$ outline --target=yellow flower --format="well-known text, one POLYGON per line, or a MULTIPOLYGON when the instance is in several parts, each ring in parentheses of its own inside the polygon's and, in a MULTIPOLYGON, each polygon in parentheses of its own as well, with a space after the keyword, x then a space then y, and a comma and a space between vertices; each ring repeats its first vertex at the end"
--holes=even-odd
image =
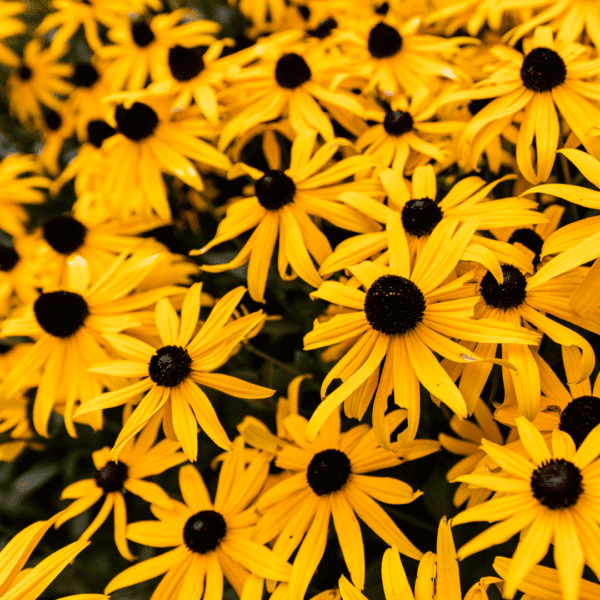
POLYGON ((195 336, 199 317, 201 284, 194 284, 185 296, 180 320, 171 303, 165 299, 156 304, 156 323, 162 344, 158 349, 126 335, 110 335, 105 337, 119 353, 129 360, 100 364, 90 368, 91 372, 110 376, 144 378, 134 384, 97 396, 81 406, 75 414, 79 415, 100 409, 122 405, 140 394, 146 394, 125 424, 112 451, 118 456, 124 444, 147 424, 154 414, 160 411, 163 416, 163 428, 168 439, 179 442, 190 461, 196 461, 198 452, 197 423, 217 445, 225 449, 231 449, 231 443, 210 401, 200 386, 205 386, 242 398, 267 398, 275 391, 223 374, 211 373, 226 361, 237 344, 265 318, 261 310, 228 323, 230 316, 246 291, 243 287, 236 288, 224 296, 213 308, 210 315, 195 336))
POLYGON ((46 171, 54 177, 60 173, 59 160, 65 141, 73 136, 75 128, 75 123, 72 114, 65 103, 62 103, 59 112, 51 109, 45 109, 42 121, 37 123, 37 128, 41 131, 43 139, 43 147, 38 156, 39 161, 46 171))
POLYGON ((506 472, 495 475, 490 473, 459 476, 458 480, 484 487, 500 493, 498 497, 464 511, 452 519, 453 525, 478 521, 499 522, 474 538, 458 551, 458 558, 462 559, 483 549, 506 541, 519 532, 523 532, 505 578, 504 597, 511 598, 528 572, 546 555, 550 543, 554 543, 554 559, 558 569, 562 595, 565 600, 577 600, 585 561, 598 575, 600 566, 596 549, 600 531, 597 507, 599 478, 600 427, 595 427, 577 451, 571 437, 558 429, 553 430, 551 451, 538 430, 523 416, 515 419, 521 441, 532 460, 527 459, 513 451, 482 439, 484 451, 506 472))
POLYGON ((240 597, 249 572, 275 581, 289 581, 291 567, 274 552, 250 538, 251 528, 258 518, 254 508, 247 508, 262 486, 268 471, 268 457, 259 454, 246 468, 244 464, 244 442, 238 437, 231 453, 226 458, 222 466, 214 502, 210 498, 208 491, 200 475, 194 466, 188 465, 179 468, 179 483, 184 503, 172 500, 173 508, 167 509, 152 504, 151 510, 160 521, 144 521, 128 525, 127 538, 152 547, 177 547, 167 552, 128 568, 110 581, 105 593, 165 574, 152 596, 154 600, 165 597, 178 597, 190 600, 200 600, 204 591, 206 599, 220 599, 223 595, 223 575, 240 597))
POLYGON ((62 491, 61 500, 74 499, 70 506, 60 513, 55 525, 56 529, 72 518, 82 513, 103 498, 102 506, 96 517, 81 535, 79 541, 87 541, 99 528, 114 509, 114 538, 118 551, 125 558, 133 561, 134 557, 129 550, 125 534, 127 525, 126 506, 123 489, 149 502, 167 509, 172 508, 172 501, 160 486, 143 478, 159 474, 186 461, 185 454, 178 452, 180 445, 165 439, 155 444, 161 420, 154 417, 137 439, 131 438, 121 451, 117 462, 115 457, 107 446, 92 453, 92 458, 96 471, 95 477, 78 481, 69 485, 62 491))
MULTIPOLYGON (((28 7, 26 3, 17 1, 11 2, 2 2, 0 9, 0 39, 3 40, 8 37, 24 33, 27 29, 25 22, 15 17, 18 15, 27 11, 28 7)), ((2 42, 0 42, 0 63, 13 67, 18 65, 20 59, 18 55, 2 42)))

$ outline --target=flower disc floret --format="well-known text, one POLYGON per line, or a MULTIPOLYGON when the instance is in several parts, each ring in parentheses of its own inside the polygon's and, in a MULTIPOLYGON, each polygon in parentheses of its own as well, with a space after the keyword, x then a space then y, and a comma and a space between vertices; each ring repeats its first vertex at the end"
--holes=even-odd
POLYGON ((168 62, 171 73, 174 78, 179 81, 188 81, 194 78, 203 70, 205 66, 203 58, 198 50, 177 45, 169 50, 168 62))
POLYGON ((25 64, 22 64, 17 70, 17 75, 21 81, 25 82, 30 80, 33 76, 33 72, 31 68, 25 64))
POLYGON ((211 510, 203 510, 191 516, 187 521, 184 527, 183 536, 185 545, 193 552, 200 554, 205 554, 216 549, 227 533, 227 525, 222 515, 218 512, 211 510))
POLYGON ((0 245, 0 271, 6 272, 10 272, 16 265, 20 259, 19 255, 13 247, 11 247, 0 245))
POLYGON ((144 21, 135 21, 131 26, 132 37, 136 45, 142 48, 144 48, 151 44, 155 40, 155 36, 150 27, 148 23, 144 21))
POLYGON ((157 113, 149 106, 140 102, 136 102, 127 110, 123 105, 119 105, 116 109, 115 117, 118 131, 133 141, 140 141, 149 137, 154 133, 159 121, 157 113))
POLYGON ((295 53, 289 53, 283 55, 277 62, 275 70, 275 78, 277 83, 282 87, 288 89, 295 89, 310 80, 312 75, 310 68, 303 57, 295 53))
POLYGON ((505 310, 518 307, 525 301, 527 281, 523 274, 515 267, 511 265, 503 265, 502 270, 504 278, 504 282, 500 285, 489 270, 482 279, 480 286, 482 296, 487 305, 505 310))
POLYGON ((393 27, 382 22, 380 22, 371 29, 368 38, 368 50, 373 57, 379 59, 392 57, 398 53, 402 48, 403 40, 399 32, 393 27))
POLYGON ((522 65, 520 73, 523 84, 525 87, 536 92, 543 92, 550 91, 565 82, 567 72, 565 62, 557 52, 549 48, 541 47, 536 47, 525 58, 522 65))
POLYGON ((412 130, 413 128, 414 121, 409 112, 398 110, 396 111, 388 110, 384 119, 383 124, 384 130, 390 135, 398 137, 412 130))
POLYGON ((169 345, 158 349, 155 355, 151 359, 149 365, 149 375, 152 381, 164 387, 175 387, 185 380, 191 374, 191 358, 186 350, 179 346, 169 345))
POLYGON ((324 39, 330 35, 333 30, 338 27, 338 23, 333 17, 329 17, 320 21, 318 26, 314 29, 309 31, 310 35, 319 39, 324 39))
POLYGON ((95 480, 97 485, 104 490, 105 493, 120 491, 128 477, 128 466, 121 461, 117 463, 113 461, 108 461, 105 466, 97 470, 95 480))
POLYGON ((551 509, 559 509, 571 507, 575 504, 583 491, 581 470, 574 464, 566 459, 551 459, 533 471, 531 478, 531 487, 534 497, 543 505, 551 509))
POLYGON ((49 334, 61 338, 67 338, 75 334, 83 325, 89 314, 88 304, 82 296, 76 293, 67 291, 56 291, 41 294, 36 300, 33 307, 35 316, 40 327, 49 334))
POLYGON ((296 191, 296 187, 294 181, 282 171, 278 170, 268 170, 255 184, 255 192, 259 202, 266 210, 276 210, 293 201, 296 191))
POLYGON ((349 458, 344 452, 334 449, 329 449, 316 453, 310 461, 307 471, 307 477, 308 483, 314 492, 319 496, 326 495, 340 490, 346 483, 351 472, 351 464, 349 458))
POLYGON ((364 308, 367 320, 373 329, 387 335, 403 334, 415 328, 422 320, 425 312, 426 302, 423 293, 415 283, 403 277, 395 275, 383 275, 372 284, 366 294, 364 308))
POLYGON ((99 79, 99 75, 96 69, 92 65, 85 63, 80 63, 75 66, 73 77, 75 84, 79 87, 91 88, 99 79))
POLYGON ((533 229, 525 228, 514 230, 508 241, 510 244, 517 242, 523 245, 536 254, 533 260, 533 265, 538 265, 540 261, 540 256, 544 242, 544 240, 533 229))
POLYGON ((559 424, 559 429, 569 434, 578 448, 581 445, 587 436, 600 422, 600 398, 592 395, 587 395, 573 399, 565 408, 561 414, 559 424))
POLYGON ((435 201, 429 198, 422 198, 420 199, 413 199, 406 203, 401 212, 401 221, 406 232, 417 237, 421 237, 426 235, 430 235, 434 228, 443 219, 443 211, 435 201))
POLYGON ((61 254, 68 255, 79 249, 84 243, 87 232, 86 226, 78 220, 68 215, 63 215, 51 218, 44 222, 42 227, 45 240, 57 252, 61 254))
POLYGON ((97 148, 101 147, 104 140, 110 138, 118 132, 106 122, 102 120, 93 120, 88 123, 87 127, 88 141, 97 148))

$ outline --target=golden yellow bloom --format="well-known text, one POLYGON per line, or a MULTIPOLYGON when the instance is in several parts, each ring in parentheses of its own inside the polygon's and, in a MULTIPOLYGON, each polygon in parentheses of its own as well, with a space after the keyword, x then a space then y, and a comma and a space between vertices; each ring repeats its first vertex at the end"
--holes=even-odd
MULTIPOLYGON (((3 40, 8 37, 22 33, 27 30, 27 26, 25 22, 15 17, 18 15, 27 11, 28 7, 26 3, 18 1, 2 2, 0 9, 0 39, 3 40)), ((2 42, 0 42, 0 63, 10 66, 17 66, 20 60, 19 56, 2 42)))

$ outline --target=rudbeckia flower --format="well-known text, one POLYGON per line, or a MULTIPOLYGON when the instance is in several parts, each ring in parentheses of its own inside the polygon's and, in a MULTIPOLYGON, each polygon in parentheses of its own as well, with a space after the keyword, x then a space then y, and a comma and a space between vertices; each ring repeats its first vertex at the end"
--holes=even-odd
POLYGON ((391 449, 389 426, 385 418, 388 396, 393 390, 395 403, 408 410, 408 427, 401 435, 402 440, 409 441, 415 438, 420 414, 420 381, 429 392, 449 406, 455 413, 464 418, 469 412, 463 396, 439 363, 433 352, 456 362, 497 362, 491 355, 479 356, 450 339, 464 335, 469 340, 501 339, 518 346, 537 343, 538 335, 516 326, 488 319, 483 322, 467 318, 479 298, 470 287, 464 287, 472 279, 473 271, 457 279, 447 280, 463 254, 477 226, 477 221, 469 221, 457 230, 458 220, 445 221, 435 228, 412 267, 407 239, 398 213, 388 219, 389 268, 375 262, 364 262, 349 269, 367 292, 334 282, 325 282, 312 296, 352 309, 350 313, 337 315, 326 323, 316 323, 313 330, 304 337, 305 350, 328 346, 356 336, 361 337, 328 374, 323 383, 321 394, 325 395, 329 384, 337 377, 344 382, 320 404, 313 415, 308 428, 308 438, 312 440, 330 413, 344 401, 347 416, 362 418, 374 394, 373 423, 376 436, 383 447, 391 449), (378 368, 383 361, 381 377, 378 368))
MULTIPOLYGON (((437 437, 445 451, 464 456, 446 472, 447 482, 453 482, 459 475, 470 474, 486 454, 478 447, 483 438, 501 445, 504 443, 504 439, 491 411, 485 402, 480 399, 476 404, 473 412, 476 422, 461 420, 454 414, 449 425, 461 440, 442 433, 437 437)), ((456 508, 467 502, 467 508, 477 505, 489 498, 491 491, 481 488, 472 489, 465 483, 460 483, 453 496, 453 503, 456 508)), ((513 439, 513 429, 507 438, 507 443, 513 439)))
POLYGON ((179 442, 190 461, 196 461, 198 452, 197 423, 220 448, 231 449, 231 443, 211 403, 201 386, 206 386, 237 397, 254 399, 270 397, 275 391, 223 374, 211 373, 226 362, 233 349, 265 318, 260 310, 228 323, 232 313, 246 291, 243 287, 236 288, 224 296, 214 307, 199 331, 194 335, 199 320, 201 284, 193 284, 185 296, 180 319, 169 300, 158 301, 156 308, 156 324, 162 344, 158 349, 126 335, 105 336, 117 352, 129 359, 93 366, 91 372, 109 376, 143 378, 136 383, 91 399, 78 409, 77 415, 124 404, 141 394, 145 395, 123 427, 113 449, 116 457, 126 442, 146 425, 153 415, 162 409, 164 432, 169 439, 179 442))
MULTIPOLYGON (((477 231, 508 225, 526 225, 545 222, 546 218, 536 211, 537 203, 533 202, 524 203, 521 198, 490 199, 489 195, 495 186, 513 177, 509 175, 488 184, 478 176, 466 177, 454 185, 443 198, 439 200, 435 172, 431 164, 416 167, 410 184, 390 168, 382 171, 379 176, 388 197, 388 208, 366 195, 352 190, 341 194, 338 199, 383 225, 393 214, 399 214, 407 238, 411 262, 421 253, 435 227, 447 220, 459 220, 464 222, 470 219, 478 219, 477 231)), ((337 246, 335 252, 324 261, 319 271, 324 276, 354 265, 385 250, 385 256, 378 258, 378 262, 387 262, 388 235, 386 231, 366 233, 346 240, 337 246)), ((525 260, 521 252, 512 248, 505 243, 500 243, 483 236, 474 234, 471 241, 476 247, 462 260, 478 260, 489 266, 499 261, 516 263, 523 269, 531 269, 529 261, 525 260)))
POLYGON ((79 541, 88 541, 114 510, 114 539, 119 553, 128 560, 135 560, 128 547, 126 536, 127 518, 124 490, 140 497, 146 501, 167 509, 172 508, 172 501, 158 484, 145 480, 146 477, 157 475, 172 467, 185 462, 186 456, 179 451, 179 444, 164 439, 155 444, 161 420, 155 417, 136 439, 131 438, 121 451, 117 462, 116 457, 112 455, 109 448, 105 447, 92 453, 92 458, 96 471, 95 477, 78 481, 69 485, 62 491, 61 500, 74 499, 70 506, 60 513, 55 524, 56 529, 72 518, 82 513, 102 499, 102 506, 96 516, 80 537, 79 541))
POLYGON ((241 438, 237 438, 233 452, 229 453, 222 465, 214 503, 200 475, 193 465, 181 466, 179 473, 179 485, 184 502, 172 501, 173 507, 168 510, 153 503, 151 510, 160 521, 145 521, 129 524, 127 531, 127 539, 153 547, 176 547, 169 551, 130 567, 112 579, 106 588, 105 593, 157 577, 166 573, 152 595, 151 600, 167 597, 191 600, 200 600, 203 593, 206 600, 220 600, 223 596, 223 575, 240 597, 249 572, 275 581, 289 581, 291 567, 274 552, 252 539, 250 533, 258 518, 253 506, 248 508, 260 490, 268 473, 268 457, 259 454, 246 468, 244 464, 244 446, 241 438))
POLYGON ((250 295, 255 301, 263 302, 267 276, 276 241, 279 235, 278 269, 280 277, 286 281, 298 276, 316 288, 322 282, 311 257, 320 265, 331 252, 331 245, 310 217, 320 217, 346 230, 362 232, 380 229, 375 222, 335 199, 343 190, 358 189, 379 191, 378 181, 368 179, 349 183, 339 183, 373 163, 373 159, 362 156, 351 157, 340 161, 330 168, 323 170, 340 146, 349 143, 341 137, 314 150, 317 134, 316 130, 308 129, 299 134, 292 145, 290 168, 285 171, 277 170, 261 171, 239 162, 228 174, 229 178, 248 174, 255 180, 255 196, 236 202, 228 209, 226 217, 219 225, 215 238, 200 250, 195 250, 190 254, 203 254, 216 245, 235 238, 247 230, 256 228, 236 258, 229 263, 216 265, 203 265, 202 269, 208 272, 220 272, 236 268, 248 262, 248 286, 250 295), (287 274, 290 266, 293 274, 287 274))
POLYGON ((554 40, 550 27, 537 27, 532 38, 524 41, 524 54, 505 46, 495 46, 490 51, 500 61, 491 77, 478 82, 472 89, 447 96, 445 102, 490 98, 495 99, 473 117, 461 136, 461 153, 469 169, 476 169, 479 157, 489 141, 501 133, 515 118, 516 113, 524 110, 517 141, 516 158, 520 173, 531 183, 541 183, 550 176, 559 142, 559 120, 556 107, 577 139, 593 155, 600 156, 600 140, 590 135, 591 128, 600 121, 600 110, 595 104, 597 97, 596 83, 584 80, 600 74, 600 64, 596 61, 585 60, 586 50, 583 45, 554 40), (533 165, 531 148, 535 136, 537 170, 533 165))
POLYGON ((102 65, 106 67, 103 71, 107 81, 114 91, 123 89, 132 90, 139 90, 145 87, 149 74, 153 81, 160 81, 168 77, 168 50, 176 45, 188 47, 207 45, 215 41, 214 35, 222 28, 218 23, 205 19, 200 19, 196 13, 188 9, 177 9, 170 13, 159 14, 149 19, 131 12, 114 23, 107 33, 108 39, 113 43, 97 49, 96 54, 102 65))
MULTIPOLYGON (((365 473, 390 467, 431 454, 439 449, 439 444, 431 440, 420 440, 402 447, 402 457, 379 447, 373 431, 365 426, 358 426, 345 433, 340 433, 340 412, 335 409, 313 442, 307 442, 307 420, 297 414, 288 416, 284 423, 294 443, 274 439, 277 445, 276 466, 295 472, 292 476, 275 485, 258 499, 256 509, 262 515, 253 533, 253 539, 265 543, 276 538, 272 551, 286 559, 299 547, 292 569, 289 590, 290 600, 302 600, 325 551, 330 520, 332 518, 345 561, 355 585, 362 590, 365 578, 365 560, 362 534, 357 516, 376 534, 389 544, 396 544, 402 553, 417 560, 423 555, 408 539, 375 500, 394 505, 408 504, 421 495, 404 482, 390 477, 373 477, 365 473)), ((396 411, 387 415, 392 429, 396 429, 406 418, 406 411, 396 411)), ((270 436, 264 435, 267 446, 272 441, 270 436)))
POLYGON ((164 220, 171 220, 171 213, 167 198, 167 192, 161 173, 173 174, 194 189, 202 191, 203 183, 199 173, 190 160, 222 170, 230 169, 231 163, 226 156, 200 137, 214 137, 214 128, 204 120, 189 112, 173 113, 167 98, 145 97, 143 102, 136 101, 127 105, 120 104, 116 107, 114 121, 118 133, 102 141, 102 147, 105 157, 104 175, 100 190, 112 213, 123 216, 136 215, 147 218, 154 213, 164 220))
POLYGON ((43 190, 50 186, 50 180, 46 177, 39 175, 41 168, 40 163, 31 155, 14 154, 3 158, 0 162, 0 218, 2 230, 12 235, 21 235, 25 233, 25 225, 29 219, 28 212, 19 204, 43 204, 47 198, 43 190))
MULTIPOLYGON (((398 550, 395 545, 384 553, 382 564, 382 581, 386 600, 462 600, 460 577, 455 547, 449 521, 445 517, 439 522, 436 553, 428 552, 421 558, 417 572, 417 578, 413 592, 408 581, 398 550)), ((487 590, 490 585, 502 582, 495 577, 484 577, 465 594, 464 600, 487 600, 487 590)), ((339 581, 339 587, 343 600, 367 600, 363 594, 359 591, 342 575, 339 581)))
POLYGON ((550 543, 554 543, 554 560, 558 569, 561 593, 565 600, 578 600, 584 562, 588 564, 596 574, 600 573, 600 565, 596 548, 600 533, 597 505, 600 443, 600 427, 596 427, 577 450, 571 437, 558 429, 553 430, 550 450, 541 433, 523 415, 515 420, 521 440, 530 459, 509 449, 483 439, 481 447, 505 471, 497 474, 490 473, 459 476, 458 480, 481 486, 499 493, 498 497, 464 511, 452 519, 452 526, 477 521, 499 522, 474 538, 457 552, 460 560, 490 546, 505 542, 519 532, 523 532, 505 578, 503 593, 505 598, 512 598, 524 577, 547 553, 550 543))
POLYGON ((15 115, 25 125, 34 124, 42 119, 41 105, 56 111, 60 111, 63 101, 60 97, 66 97, 72 91, 72 85, 64 79, 71 76, 73 67, 69 64, 58 62, 63 53, 56 55, 49 49, 42 49, 41 41, 34 39, 27 43, 23 52, 23 59, 18 67, 9 77, 7 83, 10 113, 15 115))
MULTIPOLYGON (((23 33, 28 30, 25 22, 15 17, 18 15, 27 11, 29 7, 23 2, 15 1, 1 3, 0 11, 0 40, 23 33)), ((10 66, 18 66, 20 58, 17 54, 2 42, 0 42, 0 63, 10 66)))
MULTIPOLYGON (((77 256, 71 261, 69 283, 65 288, 40 293, 32 306, 27 307, 24 316, 5 320, 0 331, 2 337, 29 335, 37 340, 2 382, 3 398, 9 399, 22 389, 28 388, 30 374, 41 368, 42 372, 33 407, 33 424, 39 434, 48 438, 48 421, 58 398, 66 398, 65 425, 70 435, 76 437, 73 415, 77 401, 85 401, 99 394, 104 386, 113 389, 122 387, 122 379, 88 373, 87 369, 92 363, 108 361, 109 357, 105 349, 106 343, 100 336, 107 333, 115 333, 141 324, 136 317, 136 311, 153 304, 161 297, 183 293, 182 287, 167 287, 159 288, 150 293, 130 294, 136 285, 150 272, 159 255, 150 256, 144 255, 127 258, 122 254, 97 282, 89 286, 89 270, 84 260, 77 256)), ((96 428, 101 428, 101 413, 96 413, 93 422, 96 428)))

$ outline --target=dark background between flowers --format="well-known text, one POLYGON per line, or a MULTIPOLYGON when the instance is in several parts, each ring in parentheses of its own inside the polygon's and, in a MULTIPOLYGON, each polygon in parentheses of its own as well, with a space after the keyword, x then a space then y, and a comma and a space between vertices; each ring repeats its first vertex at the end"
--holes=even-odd
MULTIPOLYGON (((309 418, 319 401, 320 383, 331 366, 320 361, 320 351, 303 352, 301 339, 312 327, 313 320, 326 308, 325 302, 309 300, 310 286, 300 280, 283 283, 272 268, 267 283, 266 306, 260 306, 246 295, 242 302, 250 311, 264 308, 269 315, 280 315, 282 319, 267 322, 262 331, 229 360, 220 371, 278 390, 274 398, 250 403, 208 389, 221 421, 232 438, 236 432, 235 427, 248 413, 259 418, 274 430, 274 410, 277 397, 286 394, 287 384, 298 374, 311 373, 314 377, 301 383, 300 413, 309 418)), ((12 463, 0 463, 0 547, 31 522, 49 517, 69 504, 59 500, 62 489, 72 482, 95 476, 91 452, 114 443, 121 426, 121 408, 105 411, 105 427, 97 433, 85 426, 78 426, 79 438, 73 439, 66 433, 61 418, 55 415, 50 426, 51 436, 42 452, 26 450, 12 463)), ((450 517, 457 512, 451 502, 455 486, 447 483, 444 474, 459 458, 444 451, 381 473, 399 478, 425 493, 413 503, 401 507, 383 506, 421 551, 435 550, 437 524, 444 515, 450 517)), ((108 581, 130 564, 118 554, 113 539, 112 516, 92 538, 92 542, 40 597, 48 599, 79 593, 101 593, 108 581)), ((186 228, 166 227, 149 233, 174 251, 186 255, 190 249, 201 247, 214 236, 218 221, 213 210, 240 193, 248 179, 229 181, 210 173, 205 176, 219 192, 208 211, 199 213, 201 232, 199 237, 186 228)), ((248 23, 233 6, 221 0, 164 1, 166 11, 181 7, 193 8, 223 26, 220 37, 233 37, 243 46, 249 42, 242 34, 248 23)), ((0 94, 0 153, 2 157, 15 152, 38 152, 41 146, 40 137, 24 130, 9 114, 6 94, 0 94)), ((30 567, 52 552, 78 538, 99 509, 99 504, 56 530, 52 529, 41 541, 30 562, 30 567)), ((494 574, 491 564, 497 555, 511 556, 516 546, 516 539, 467 558, 460 567, 463 594, 481 577, 494 574)), ((306 597, 335 586, 341 574, 348 574, 332 527, 326 552, 306 597)), ((370 600, 383 598, 380 569, 385 543, 363 526, 367 572, 365 594, 370 600)), ((436 439, 440 432, 452 433, 448 425, 451 413, 443 404, 439 410, 423 391, 419 438, 436 439)), ((30 207, 32 229, 47 218, 69 211, 75 199, 72 184, 44 205, 30 207)), ((228 273, 200 275, 205 291, 219 297, 234 287, 245 284, 245 267, 228 273)), ((221 451, 200 431, 197 466, 212 493, 216 487, 219 472, 210 468, 211 461, 221 451)), ((47 0, 28 0, 31 8, 23 17, 30 32, 7 40, 18 53, 48 10, 47 0)), ((158 579, 112 593, 114 600, 145 600, 151 596, 158 579)), ((126 494, 128 522, 153 519, 147 504, 137 496, 126 494)), ((500 372, 496 366, 482 396, 489 405, 504 398, 500 372)), ((64 62, 80 62, 88 59, 91 53, 80 31, 74 38, 64 62)), ((564 382, 559 347, 545 338, 540 352, 564 382)), ((230 260, 244 240, 236 240, 211 251, 203 260, 218 263, 230 260)), ((177 467, 152 478, 173 497, 181 500, 177 480, 177 467)), ((186 207, 187 187, 170 184, 170 200, 175 220, 186 207)), ((257 139, 247 146, 241 160, 259 168, 267 168, 257 139)), ((484 529, 487 525, 469 524, 453 529, 457 548, 484 529)), ((561 181, 572 179, 577 185, 587 185, 567 161, 556 161, 556 173, 561 181)), ((598 213, 569 204, 565 213, 565 223, 598 213)), ((324 231, 334 246, 350 235, 324 222, 324 231)), ((131 543, 132 552, 142 561, 161 551, 131 543)), ((60 163, 64 166, 78 150, 75 138, 65 144, 60 163)), ((410 581, 416 577, 417 562, 407 558, 403 560, 410 581)), ((511 194, 510 182, 496 188, 498 198, 511 194)), ((575 328, 598 349, 598 336, 575 328)), ((0 66, 0 82, 4 90, 10 69, 0 66)), ((226 584, 223 597, 232 600, 237 594, 226 584)), ((280 137, 284 159, 289 156, 289 143, 280 137)), ((335 123, 337 134, 352 139, 351 135, 335 123)), ((355 426, 358 422, 343 418, 343 429, 355 426)), ((0 243, 10 243, 10 238, 0 230, 0 243)), ((592 572, 586 568, 586 578, 596 581, 592 572)), ((491 598, 501 598, 495 589, 490 589, 491 598)), ((11 439, 6 435, 0 435, 0 444, 11 439)), ((488 181, 492 180, 484 168, 482 175, 488 181)), ((543 564, 553 564, 548 556, 543 564)))

